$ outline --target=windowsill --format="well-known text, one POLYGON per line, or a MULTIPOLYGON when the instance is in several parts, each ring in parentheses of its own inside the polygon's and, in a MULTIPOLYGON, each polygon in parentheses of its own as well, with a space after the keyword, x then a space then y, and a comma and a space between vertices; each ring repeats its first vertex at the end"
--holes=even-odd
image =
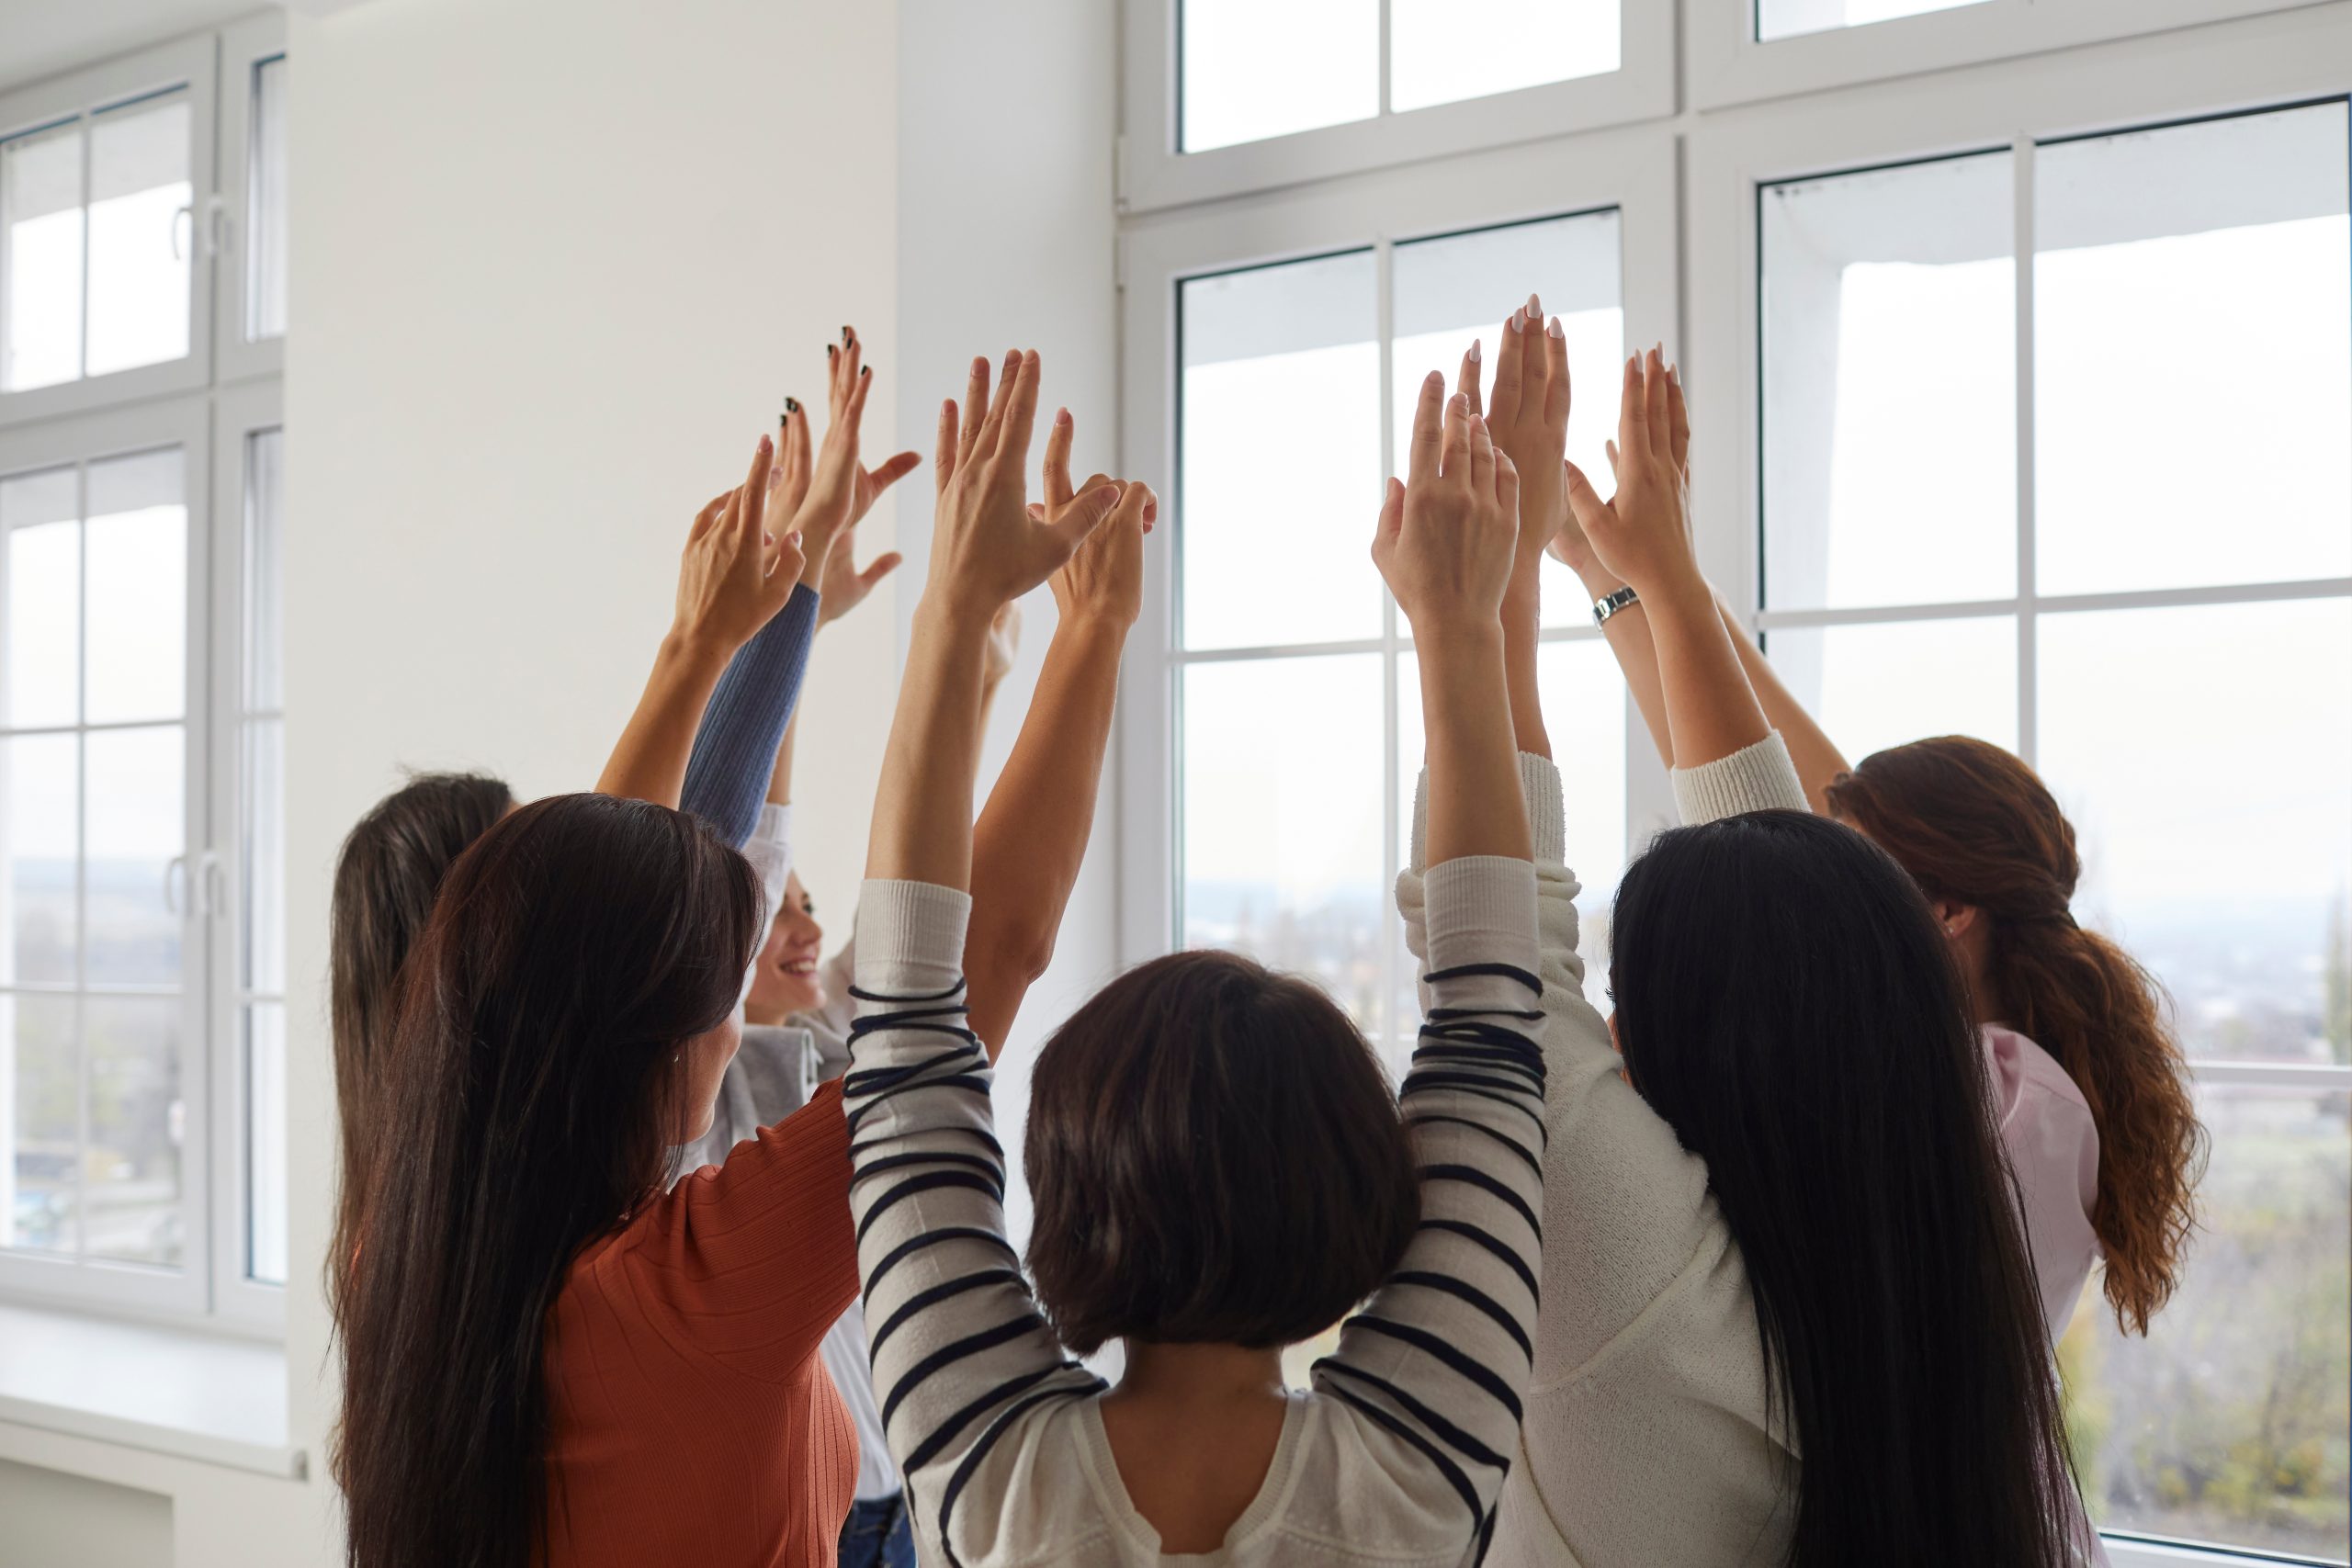
POLYGON ((288 1443, 286 1357, 278 1346, 10 1303, 0 1303, 0 1421, 272 1475, 296 1478, 305 1473, 305 1456, 288 1443))

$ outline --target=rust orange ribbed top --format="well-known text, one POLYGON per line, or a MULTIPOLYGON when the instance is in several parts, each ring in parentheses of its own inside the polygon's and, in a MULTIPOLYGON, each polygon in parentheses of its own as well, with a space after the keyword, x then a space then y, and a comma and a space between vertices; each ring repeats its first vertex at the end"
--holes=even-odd
POLYGON ((692 1175, 577 1258, 552 1313, 545 1348, 550 1443, 545 1562, 552 1568, 639 1568, 665 1562, 708 1568, 831 1567, 852 1499, 858 1463, 854 1428, 817 1354, 825 1332, 856 1296, 859 1283, 848 1202, 849 1142, 837 1083, 825 1084, 803 1109, 736 1149, 725 1164, 692 1175))

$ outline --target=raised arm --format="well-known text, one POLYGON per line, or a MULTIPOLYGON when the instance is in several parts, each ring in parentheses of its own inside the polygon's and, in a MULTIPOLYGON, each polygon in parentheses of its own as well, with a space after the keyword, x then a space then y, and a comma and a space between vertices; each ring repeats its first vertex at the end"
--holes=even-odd
MULTIPOLYGON (((598 792, 678 806, 698 724, 732 658, 775 619, 794 591, 803 563, 798 537, 789 534, 771 541, 765 525, 775 443, 763 434, 744 485, 714 499, 696 515, 683 556, 673 620, 637 706, 596 784, 598 792)), ((735 843, 749 837, 749 822, 735 843)))
MULTIPOLYGON (((903 453, 871 473, 859 464, 859 428, 872 377, 859 360, 863 346, 846 327, 843 346, 828 345, 831 423, 813 463, 807 461, 807 414, 795 399, 788 400, 784 423, 786 451, 798 453, 808 479, 787 525, 802 541, 800 585, 781 614, 743 648, 711 696, 708 716, 696 733, 684 786, 684 806, 708 819, 738 847, 748 841, 756 825, 775 752, 797 704, 822 603, 819 592, 837 542, 888 485, 913 466, 914 454, 903 453)), ((769 515, 783 515, 780 498, 770 498, 769 515)))
MULTIPOLYGON (((1124 642, 1141 608, 1144 537, 1156 518, 1156 496, 1139 482, 1125 488, 1119 506, 1050 580, 1059 617, 1021 733, 974 829, 973 911, 966 966, 971 981, 970 1026, 987 1045, 991 1061, 1000 1054, 1027 990, 1051 962, 1060 924, 1086 854, 1111 731, 1124 642)), ((1041 522, 1065 517, 1079 493, 1091 493, 1112 482, 1099 473, 1074 491, 1068 468, 1075 424, 1063 409, 1048 432, 1044 466, 1046 502, 1029 510, 1041 522)))
MULTIPOLYGON (((1510 707, 1520 751, 1547 758, 1552 754, 1538 691, 1538 652, 1541 624, 1540 570, 1546 545, 1564 524, 1566 513, 1564 455, 1571 400, 1564 333, 1556 318, 1546 325, 1537 295, 1504 322, 1498 335, 1492 394, 1486 411, 1494 443, 1510 460, 1519 476, 1519 527, 1513 570, 1501 610, 1510 707)), ((1464 363, 1461 386, 1474 414, 1480 412, 1478 344, 1464 363)))
POLYGON ((1540 1170, 1545 1070, 1536 1034, 1541 1020, 1532 842, 1508 710, 1499 613, 1513 565, 1519 491, 1510 458, 1493 450, 1485 423, 1458 394, 1439 415, 1442 380, 1433 374, 1424 384, 1414 427, 1409 483, 1391 486, 1374 547, 1374 558, 1413 627, 1428 729, 1428 874, 1430 1006, 1400 1097, 1420 1173, 1421 1220, 1397 1268, 1314 1371, 1317 1391, 1359 1415, 1358 1442, 1374 1461, 1421 1480, 1434 1472, 1462 1503, 1457 1527, 1467 1556, 1487 1528, 1513 1450, 1532 1366, 1544 1194, 1540 1170))
POLYGON ((1101 486, 1054 521, 1033 519, 1024 509, 1023 475, 1037 394, 1037 355, 1012 355, 991 399, 986 362, 977 362, 964 422, 952 400, 942 408, 937 451, 938 500, 930 563, 879 784, 856 933, 858 1018, 843 1091, 852 1141, 852 1197, 875 1378, 887 1438, 903 1471, 925 1560, 944 1561, 961 1483, 1027 1408, 1100 1387, 1099 1380, 1068 1359, 1030 1298, 1004 1229, 1002 1152, 993 1134, 987 1055, 967 1024, 962 971, 972 858, 971 801, 978 749, 979 671, 989 626, 1000 605, 1045 581, 1111 512, 1120 491, 1101 486))

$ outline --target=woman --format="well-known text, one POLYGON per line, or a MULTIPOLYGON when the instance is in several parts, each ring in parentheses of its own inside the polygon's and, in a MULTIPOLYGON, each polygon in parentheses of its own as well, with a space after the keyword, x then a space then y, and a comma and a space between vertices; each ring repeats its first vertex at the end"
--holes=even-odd
MULTIPOLYGON (((1910 879, 1858 833, 1798 811, 1751 808, 1801 801, 1786 751, 1753 698, 1691 553, 1669 451, 1667 372, 1656 355, 1626 366, 1616 501, 1603 504, 1572 467, 1560 470, 1590 547, 1647 605, 1685 828, 1663 835, 1627 869, 1614 912, 1611 1021, 1583 1002, 1571 880, 1548 874, 1542 884, 1548 1046, 1566 1061, 1553 1081, 1544 1148, 1546 1229, 1533 1386, 1500 1512, 1495 1560, 1511 1563, 1649 1564, 2060 1563, 2096 1553, 2073 1489, 2032 1277, 1959 982, 1939 930, 1910 879)), ((1528 347, 1514 392, 1566 370, 1562 352, 1528 347)), ((1564 397, 1538 422, 1551 442, 1565 432, 1564 397)), ((1540 333, 1506 331, 1505 363, 1540 333)), ((1522 551, 1522 581, 1532 614, 1535 559, 1522 551)), ((1513 680, 1532 690, 1532 654, 1513 680)), ((1495 414, 1519 436, 1515 407, 1495 414)))
MULTIPOLYGON (((2018 1179, 2049 1332, 2053 1340, 2066 1330, 2094 1265, 2105 1259, 2104 1293, 2123 1331, 2142 1334, 2177 1286, 2194 1224, 2193 1193, 2204 1147, 2183 1053, 2166 1023, 2157 983, 2111 940, 2076 926, 2069 908, 2081 869, 2074 829, 2040 777, 2009 752, 1964 736, 1922 740, 1873 754, 1853 770, 1724 607, 1721 611, 1750 687, 1790 748, 1806 803, 1871 837, 1922 886, 1950 939, 1993 1078, 2005 1147, 2018 1179)), ((1603 623, 1662 756, 1669 745, 1649 629, 1636 597, 1603 623)), ((1598 603, 1625 587, 1598 561, 1571 518, 1555 536, 1553 552, 1576 570, 1598 603)), ((1669 374, 1668 419, 1673 465, 1688 482, 1689 423, 1678 375, 1669 374)))
MULTIPOLYGON (((861 602, 900 558, 887 553, 860 571, 844 539, 883 491, 915 466, 915 453, 900 453, 870 471, 859 460, 859 432, 871 378, 862 361, 863 341, 845 328, 842 345, 828 345, 831 422, 821 450, 812 457, 808 415, 796 398, 786 400, 765 510, 801 539, 801 589, 737 655, 704 708, 675 716, 666 741, 686 761, 683 807, 713 822, 761 870, 770 908, 781 899, 787 853, 783 811, 761 803, 774 757, 794 710, 814 629, 861 602)), ((451 865, 469 844, 516 805, 504 781, 481 773, 425 773, 382 799, 348 833, 338 857, 331 911, 331 1008, 342 1170, 326 1285, 338 1315, 346 1261, 358 1245, 358 1207, 379 1121, 373 1109, 404 964, 451 865)))
POLYGON ((729 660, 794 593, 803 563, 797 537, 763 544, 772 442, 763 436, 745 486, 698 517, 682 564, 677 619, 606 777, 637 794, 556 796, 512 812, 458 858, 406 970, 405 994, 376 1103, 381 1122, 343 1308, 345 1412, 335 1465, 348 1509, 347 1559, 356 1565, 830 1562, 854 1478, 854 1434, 816 1354, 820 1338, 854 1294, 845 1128, 831 1089, 719 1168, 664 1193, 674 1146, 701 1134, 738 1037, 733 1015, 758 929, 761 896, 752 867, 702 822, 673 808, 685 771, 684 741, 729 660))
POLYGON ((908 1475, 926 1560, 946 1564, 1157 1564, 1210 1551, 1226 1563, 1460 1564, 1480 1549, 1526 1382, 1541 1196, 1534 1152, 1545 1082, 1535 1027, 1533 866, 1503 699, 1498 605, 1517 514, 1509 471, 1457 398, 1441 427, 1442 382, 1432 377, 1416 422, 1410 488, 1392 485, 1374 553, 1415 629, 1430 726, 1433 1006, 1399 1111, 1363 1037, 1319 989, 1225 954, 1181 953, 1130 972, 1081 1008, 1043 1049, 1035 1072, 1027 1157, 1035 1201, 1033 1303, 1005 1236, 986 1054, 964 1020, 961 961, 971 870, 972 653, 989 611, 1067 557, 1114 491, 1025 519, 1019 488, 1037 371, 1035 355, 1011 358, 993 403, 980 379, 959 434, 951 403, 940 422, 940 520, 875 818, 857 942, 860 1011, 844 1098, 854 1138, 853 1190, 876 1381, 891 1445, 908 1475), (1305 1394, 1283 1388, 1281 1348, 1317 1332, 1372 1292, 1305 1394), (1122 1337, 1126 1369, 1115 1391, 1066 1356, 1122 1337))

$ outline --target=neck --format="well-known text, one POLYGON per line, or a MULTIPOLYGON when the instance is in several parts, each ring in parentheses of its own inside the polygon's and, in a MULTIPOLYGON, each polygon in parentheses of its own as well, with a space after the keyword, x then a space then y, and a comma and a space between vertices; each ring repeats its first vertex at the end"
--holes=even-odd
POLYGON ((1234 1345, 1152 1343, 1129 1339, 1125 1344, 1125 1367, 1114 1394, 1178 1405, 1221 1404, 1242 1399, 1285 1396, 1280 1348, 1255 1349, 1234 1345))
POLYGON ((763 1007, 746 1001, 744 1012, 745 1024, 759 1026, 778 1026, 787 1022, 789 1010, 782 1007, 763 1007))

